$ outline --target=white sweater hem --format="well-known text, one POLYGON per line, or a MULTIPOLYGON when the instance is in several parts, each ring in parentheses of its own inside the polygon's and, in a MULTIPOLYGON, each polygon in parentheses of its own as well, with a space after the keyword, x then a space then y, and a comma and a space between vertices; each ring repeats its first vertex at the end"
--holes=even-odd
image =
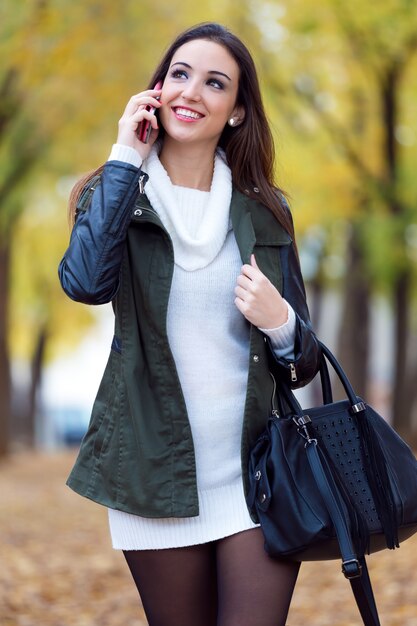
POLYGON ((211 490, 199 492, 199 503, 200 513, 197 517, 181 518, 146 518, 113 509, 108 510, 111 535, 113 548, 117 550, 133 550, 164 549, 202 544, 221 539, 243 531, 258 527, 251 519, 244 498, 242 480, 240 476, 235 482, 211 490))

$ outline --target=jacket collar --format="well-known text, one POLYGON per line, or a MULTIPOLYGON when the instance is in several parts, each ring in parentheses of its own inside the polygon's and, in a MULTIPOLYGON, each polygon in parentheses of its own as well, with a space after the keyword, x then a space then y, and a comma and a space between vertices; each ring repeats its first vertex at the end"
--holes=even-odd
MULTIPOLYGON (((243 263, 250 263, 250 257, 255 245, 260 246, 279 246, 291 244, 291 238, 278 222, 270 210, 259 202, 234 189, 231 200, 231 219, 233 229, 243 263)), ((132 217, 135 222, 138 218, 141 222, 145 216, 147 221, 151 221, 164 228, 159 217, 152 207, 145 193, 139 193, 135 203, 132 217)))
POLYGON ((255 244, 259 246, 274 246, 287 245, 291 243, 291 239, 289 235, 280 225, 269 209, 262 204, 234 189, 231 202, 231 217, 233 229, 243 262, 250 263, 250 256, 253 251, 255 244))

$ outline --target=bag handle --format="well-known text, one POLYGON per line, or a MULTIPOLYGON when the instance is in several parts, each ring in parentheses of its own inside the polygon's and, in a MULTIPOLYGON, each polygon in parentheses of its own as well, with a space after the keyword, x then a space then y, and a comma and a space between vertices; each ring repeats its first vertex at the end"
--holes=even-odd
MULTIPOLYGON (((356 395, 350 382, 338 360, 324 343, 319 340, 318 341, 321 351, 324 356, 330 364, 337 375, 345 391, 351 405, 352 409, 355 413, 359 412, 365 409, 365 406, 361 399, 356 395)), ((325 385, 331 388, 329 377, 325 385)), ((323 377, 322 380, 322 387, 324 391, 323 381, 323 377)), ((322 372, 321 368, 319 372, 322 372)))
POLYGON ((333 395, 329 372, 327 362, 325 358, 321 358, 320 363, 320 375, 322 394, 324 404, 331 404, 333 401, 333 395))
MULTIPOLYGON (((333 400, 332 386, 329 373, 327 362, 331 365, 342 385, 348 398, 353 413, 358 413, 365 410, 365 403, 356 395, 350 382, 339 362, 333 354, 325 344, 318 340, 321 351, 320 370, 319 369, 323 401, 324 404, 331 404, 333 400)), ((284 382, 279 385, 278 402, 282 394, 286 403, 294 415, 303 415, 303 409, 289 387, 284 382)), ((279 412, 283 415, 287 413, 279 403, 279 412)))

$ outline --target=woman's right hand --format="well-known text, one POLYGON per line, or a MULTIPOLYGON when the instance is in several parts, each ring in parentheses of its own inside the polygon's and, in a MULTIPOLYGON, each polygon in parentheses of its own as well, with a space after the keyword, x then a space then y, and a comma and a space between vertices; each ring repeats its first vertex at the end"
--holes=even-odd
POLYGON ((162 89, 150 89, 142 92, 131 97, 119 122, 118 127, 119 129, 116 143, 129 146, 136 150, 143 161, 148 155, 150 150, 158 135, 158 122, 155 114, 145 108, 147 105, 158 108, 162 105, 156 98, 162 94, 162 89), (140 122, 145 119, 150 120, 152 128, 149 140, 146 144, 140 141, 137 134, 140 122))

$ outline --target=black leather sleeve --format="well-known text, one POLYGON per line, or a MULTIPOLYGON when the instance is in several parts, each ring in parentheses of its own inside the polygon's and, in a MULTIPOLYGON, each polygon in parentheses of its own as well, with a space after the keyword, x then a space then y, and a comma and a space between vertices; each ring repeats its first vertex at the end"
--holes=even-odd
POLYGON ((294 354, 294 360, 290 361, 276 356, 268 340, 270 351, 270 365, 272 373, 285 382, 293 389, 303 387, 313 379, 319 369, 320 361, 320 349, 318 341, 312 328, 306 298, 306 294, 298 257, 293 243, 280 247, 280 257, 283 281, 282 295, 293 308, 296 315, 296 324, 294 354))
POLYGON ((111 301, 118 290, 120 270, 122 260, 127 229, 131 218, 131 207, 137 195, 140 170, 133 166, 116 161, 110 161, 105 166, 99 180, 95 181, 94 189, 85 188, 78 204, 77 219, 72 231, 69 246, 59 266, 59 278, 64 291, 71 299, 88 304, 103 304, 111 301))

